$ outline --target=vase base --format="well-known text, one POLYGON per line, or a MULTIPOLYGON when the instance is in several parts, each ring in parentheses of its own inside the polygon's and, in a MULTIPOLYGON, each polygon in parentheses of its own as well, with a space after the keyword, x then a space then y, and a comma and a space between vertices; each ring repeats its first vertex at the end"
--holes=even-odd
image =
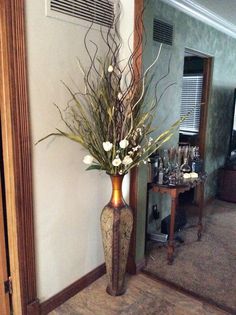
POLYGON ((126 291, 126 288, 124 287, 118 290, 114 290, 112 289, 108 286, 107 285, 106 291, 109 295, 114 296, 119 296, 123 295, 126 291))

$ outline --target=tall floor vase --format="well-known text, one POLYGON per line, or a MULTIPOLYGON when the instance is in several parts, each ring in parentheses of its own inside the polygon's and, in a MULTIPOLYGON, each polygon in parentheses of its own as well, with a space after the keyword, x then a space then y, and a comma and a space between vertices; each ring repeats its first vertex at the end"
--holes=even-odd
POLYGON ((125 293, 125 276, 130 240, 133 224, 133 216, 131 208, 124 201, 122 194, 122 187, 123 175, 110 175, 112 186, 112 194, 110 202, 103 208, 101 215, 101 226, 106 268, 108 279, 107 291, 110 295, 115 296, 121 295, 125 293))

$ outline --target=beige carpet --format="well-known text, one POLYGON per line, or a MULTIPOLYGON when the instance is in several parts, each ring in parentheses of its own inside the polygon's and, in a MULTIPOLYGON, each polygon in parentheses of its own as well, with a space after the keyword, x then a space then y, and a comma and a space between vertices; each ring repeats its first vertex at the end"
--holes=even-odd
POLYGON ((195 216, 188 217, 188 224, 184 230, 178 234, 186 241, 183 244, 177 243, 174 264, 170 266, 166 262, 166 248, 162 246, 153 243, 149 244, 147 265, 146 270, 156 275, 160 278, 166 280, 200 296, 212 301, 228 310, 230 310, 232 314, 236 314, 236 204, 229 203, 216 200, 205 209, 204 226, 203 234, 201 242, 196 242, 197 229, 193 226, 193 222, 198 222, 195 216))
POLYGON ((197 300, 191 297, 176 291, 161 283, 155 281, 140 273, 139 275, 130 277, 127 284, 128 288, 125 295, 116 297, 109 296, 105 291, 106 285, 106 277, 104 276, 59 307, 54 311, 49 314, 52 315, 227 315, 227 313, 207 304, 197 300))

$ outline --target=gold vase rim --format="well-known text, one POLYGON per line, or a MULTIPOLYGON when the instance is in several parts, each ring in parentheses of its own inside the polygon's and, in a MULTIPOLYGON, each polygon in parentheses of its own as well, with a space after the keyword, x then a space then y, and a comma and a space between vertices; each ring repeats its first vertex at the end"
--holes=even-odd
POLYGON ((112 176, 116 176, 121 177, 126 175, 127 174, 129 173, 127 172, 126 172, 122 174, 112 174, 108 172, 106 172, 107 175, 112 176))

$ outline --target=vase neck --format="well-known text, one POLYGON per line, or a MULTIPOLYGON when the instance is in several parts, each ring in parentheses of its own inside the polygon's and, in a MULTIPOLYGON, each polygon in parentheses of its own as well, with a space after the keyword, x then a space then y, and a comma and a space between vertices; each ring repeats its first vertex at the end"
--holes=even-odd
POLYGON ((122 190, 122 184, 124 176, 125 175, 110 175, 111 180, 112 184, 112 194, 110 202, 114 207, 118 207, 124 204, 125 203, 123 199, 122 190))

